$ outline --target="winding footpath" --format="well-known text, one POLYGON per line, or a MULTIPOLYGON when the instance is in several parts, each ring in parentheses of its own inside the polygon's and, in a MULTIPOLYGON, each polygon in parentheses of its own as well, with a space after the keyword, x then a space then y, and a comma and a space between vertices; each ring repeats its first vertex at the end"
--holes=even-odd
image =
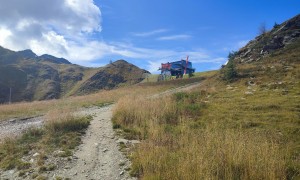
POLYGON ((92 108, 88 109, 83 112, 86 115, 93 115, 94 117, 86 133, 82 139, 82 143, 77 150, 74 155, 78 159, 70 163, 70 168, 66 169, 60 169, 54 172, 55 176, 73 179, 83 180, 84 179, 104 179, 110 180, 132 179, 124 169, 129 166, 129 162, 119 150, 116 136, 112 127, 112 121, 111 123, 113 105, 112 105, 101 108, 92 108))

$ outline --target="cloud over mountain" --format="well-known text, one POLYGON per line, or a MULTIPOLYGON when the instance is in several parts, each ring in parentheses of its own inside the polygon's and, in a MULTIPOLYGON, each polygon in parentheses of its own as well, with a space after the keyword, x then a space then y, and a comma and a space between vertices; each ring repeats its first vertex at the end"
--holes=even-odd
POLYGON ((72 48, 77 47, 83 47, 83 43, 89 34, 101 31, 101 10, 94 4, 92 0, 53 0, 49 1, 45 0, 28 0, 24 1, 12 0, 8 1, 0 0, 0 15, 1 19, 0 26, 0 45, 15 50, 20 50, 29 48, 39 54, 48 53, 69 58, 72 53, 72 48))
MULTIPOLYGON (((51 54, 57 57, 62 57, 68 59, 73 63, 88 66, 93 66, 106 63, 110 59, 126 59, 138 61, 142 67, 147 67, 154 73, 157 63, 170 59, 168 57, 172 56, 174 60, 186 57, 187 54, 192 55, 195 61, 203 62, 204 61, 215 61, 215 58, 209 53, 204 53, 208 56, 203 56, 204 52, 197 50, 193 51, 188 48, 178 49, 165 46, 148 46, 146 41, 151 39, 156 42, 165 43, 169 41, 182 40, 188 41, 194 38, 190 35, 174 33, 172 36, 165 33, 173 30, 169 29, 149 29, 149 31, 131 34, 131 38, 128 42, 121 39, 112 40, 108 38, 104 41, 102 29, 102 13, 99 5, 92 0, 28 0, 24 1, 16 0, 0 0, 0 15, 1 19, 0 24, 0 46, 17 51, 26 49, 30 49, 38 55, 47 54, 51 54), (146 42, 143 45, 134 42, 142 39, 146 42)), ((116 31, 121 31, 117 27, 116 31)))

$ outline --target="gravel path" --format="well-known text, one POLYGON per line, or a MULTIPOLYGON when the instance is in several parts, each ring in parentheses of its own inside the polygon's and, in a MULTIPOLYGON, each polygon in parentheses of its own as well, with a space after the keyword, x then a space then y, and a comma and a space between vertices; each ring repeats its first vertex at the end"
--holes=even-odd
POLYGON ((197 82, 189 84, 183 86, 168 90, 154 95, 150 96, 150 98, 155 98, 153 99, 157 98, 173 94, 178 92, 187 91, 197 87, 201 85, 201 82, 197 82))
POLYGON ((37 117, 22 119, 12 119, 5 121, 1 121, 0 124, 0 141, 7 137, 13 137, 21 134, 22 132, 31 127, 41 127, 43 124, 43 117, 41 116, 37 117))
POLYGON ((101 108, 91 108, 84 111, 84 114, 89 115, 93 115, 94 117, 86 133, 82 139, 83 142, 75 153, 76 161, 70 164, 70 168, 66 169, 61 169, 54 172, 54 174, 61 177, 81 180, 86 179, 112 180, 125 179, 133 179, 135 178, 130 178, 128 174, 125 170, 125 168, 129 167, 130 163, 119 150, 118 143, 117 144, 118 139, 115 136, 111 121, 112 115, 112 111, 113 105, 101 108))

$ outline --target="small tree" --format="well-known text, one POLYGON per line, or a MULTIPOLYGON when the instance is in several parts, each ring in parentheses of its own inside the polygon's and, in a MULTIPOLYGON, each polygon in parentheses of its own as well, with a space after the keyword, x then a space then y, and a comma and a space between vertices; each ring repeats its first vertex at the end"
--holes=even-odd
POLYGON ((229 53, 228 57, 228 61, 227 63, 222 70, 223 75, 223 79, 229 82, 232 82, 237 76, 238 75, 236 69, 234 59, 237 53, 233 51, 229 53))
POLYGON ((261 23, 261 25, 259 27, 259 35, 262 35, 266 33, 267 32, 266 23, 265 22, 261 23))
POLYGON ((280 25, 275 22, 273 28, 278 28, 280 25))
POLYGON ((231 51, 230 53, 229 51, 228 58, 229 59, 234 59, 236 56, 238 52, 236 51, 231 51))

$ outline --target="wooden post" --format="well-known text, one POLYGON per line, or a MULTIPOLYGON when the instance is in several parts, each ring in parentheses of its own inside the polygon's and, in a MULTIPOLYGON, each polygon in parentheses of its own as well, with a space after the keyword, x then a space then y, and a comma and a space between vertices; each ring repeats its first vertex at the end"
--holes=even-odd
POLYGON ((10 87, 9 100, 9 104, 11 104, 11 100, 12 92, 12 88, 10 87))

